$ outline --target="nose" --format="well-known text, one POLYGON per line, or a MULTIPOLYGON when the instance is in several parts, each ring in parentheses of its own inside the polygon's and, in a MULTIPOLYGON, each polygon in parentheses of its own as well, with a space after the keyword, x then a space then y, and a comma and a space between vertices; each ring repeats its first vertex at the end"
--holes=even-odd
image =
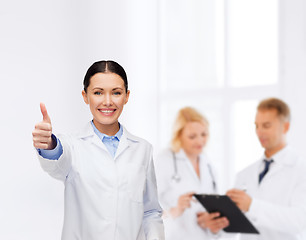
POLYGON ((106 106, 111 106, 112 105, 112 101, 111 94, 105 94, 105 96, 103 100, 103 105, 106 106))

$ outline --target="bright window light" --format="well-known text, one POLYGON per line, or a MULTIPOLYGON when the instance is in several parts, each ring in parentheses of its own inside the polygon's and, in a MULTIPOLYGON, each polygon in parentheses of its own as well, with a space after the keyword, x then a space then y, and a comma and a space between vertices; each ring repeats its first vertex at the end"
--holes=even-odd
POLYGON ((277 83, 278 73, 278 0, 229 0, 227 13, 228 17, 227 28, 227 46, 228 56, 227 60, 229 72, 228 73, 229 82, 231 86, 236 87, 273 84, 277 83))
POLYGON ((255 121, 256 109, 258 102, 257 100, 250 100, 248 101, 238 101, 234 104, 232 114, 232 118, 233 126, 231 136, 233 137, 234 145, 235 172, 236 173, 260 158, 263 151, 258 141, 255 131, 255 121))

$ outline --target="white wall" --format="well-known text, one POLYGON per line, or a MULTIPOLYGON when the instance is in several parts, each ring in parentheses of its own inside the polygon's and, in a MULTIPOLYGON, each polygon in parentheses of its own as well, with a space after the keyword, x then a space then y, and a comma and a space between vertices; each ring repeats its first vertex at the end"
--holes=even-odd
POLYGON ((156 127, 146 124, 149 118, 156 116, 156 82, 157 70, 156 15, 157 7, 155 1, 148 3, 141 1, 84 1, 62 0, 42 1, 36 0, 20 1, 1 1, 0 6, 0 27, 1 31, 0 58, 0 75, 2 91, 0 98, 1 120, 0 128, 1 138, 1 157, 0 184, 1 188, 0 207, 0 239, 15 240, 34 240, 42 239, 49 240, 60 239, 63 217, 63 184, 53 179, 41 170, 32 145, 31 133, 36 122, 41 121, 39 102, 45 102, 52 120, 54 132, 69 132, 85 124, 90 118, 89 110, 82 100, 81 94, 83 77, 88 67, 95 61, 103 59, 113 59, 124 66, 128 75, 131 92, 131 97, 122 120, 131 132, 148 139, 152 142, 156 141, 156 127))
POLYGON ((63 210, 63 184, 53 180, 41 171, 32 146, 31 133, 35 122, 40 121, 39 101, 45 102, 50 112, 54 125, 54 129, 62 130, 72 128, 78 125, 85 117, 80 118, 76 121, 70 121, 77 112, 75 105, 81 105, 77 95, 81 88, 80 82, 84 69, 80 63, 80 41, 76 40, 78 33, 74 26, 78 19, 73 2, 53 1, 31 1, 11 1, 1 2, 0 26, 1 31, 0 58, 1 68, 0 75, 2 91, 0 96, 1 122, 0 128, 1 136, 1 172, 0 176, 1 192, 0 204, 1 208, 0 223, 1 227, 0 238, 12 240, 23 239, 27 240, 40 239, 59 239, 61 230, 63 210))
POLYGON ((280 13, 282 17, 280 20, 280 37, 279 35, 280 43, 280 80, 283 84, 282 95, 289 104, 292 112, 292 121, 289 139, 290 144, 294 146, 301 155, 306 156, 305 149, 306 117, 305 109, 306 97, 306 38, 306 2, 303 0, 280 0, 280 13))

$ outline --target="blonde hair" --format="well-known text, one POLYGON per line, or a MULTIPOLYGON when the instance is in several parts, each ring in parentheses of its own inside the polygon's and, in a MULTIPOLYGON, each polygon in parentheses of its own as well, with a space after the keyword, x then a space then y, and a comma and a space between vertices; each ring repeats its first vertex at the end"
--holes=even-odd
POLYGON ((188 122, 197 122, 201 123, 207 127, 208 130, 209 124, 209 123, 207 119, 201 114, 198 111, 191 107, 186 107, 181 109, 180 109, 177 115, 175 122, 174 121, 173 131, 171 143, 171 148, 174 152, 178 152, 179 151, 181 147, 181 143, 180 138, 182 131, 188 122))
POLYGON ((278 116, 286 121, 290 121, 291 117, 290 110, 289 106, 283 101, 277 98, 269 98, 262 100, 258 105, 257 109, 258 111, 263 110, 268 110, 275 109, 277 112, 278 116))

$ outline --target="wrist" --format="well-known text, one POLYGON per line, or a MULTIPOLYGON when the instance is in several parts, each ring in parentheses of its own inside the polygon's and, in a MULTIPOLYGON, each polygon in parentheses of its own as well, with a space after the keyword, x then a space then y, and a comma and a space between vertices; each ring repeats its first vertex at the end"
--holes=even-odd
POLYGON ((48 145, 48 150, 52 150, 56 148, 57 144, 57 139, 55 135, 53 133, 51 136, 51 140, 49 146, 48 145))
POLYGON ((180 216, 181 214, 182 216, 183 211, 177 206, 172 208, 171 208, 169 212, 172 218, 176 218, 180 216))

